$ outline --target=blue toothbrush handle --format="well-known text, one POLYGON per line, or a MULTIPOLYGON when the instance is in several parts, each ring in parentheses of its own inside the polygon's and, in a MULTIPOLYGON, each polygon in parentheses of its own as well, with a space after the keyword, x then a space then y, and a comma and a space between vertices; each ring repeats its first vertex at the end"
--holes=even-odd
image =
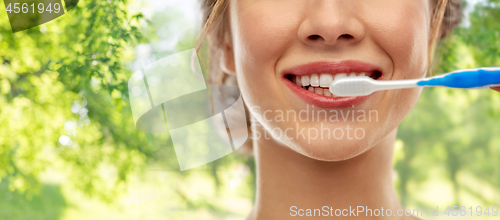
POLYGON ((441 86, 453 88, 482 88, 498 86, 500 85, 500 67, 494 67, 492 68, 488 68, 470 69, 452 72, 443 76, 434 77, 420 81, 416 84, 419 86, 441 86))

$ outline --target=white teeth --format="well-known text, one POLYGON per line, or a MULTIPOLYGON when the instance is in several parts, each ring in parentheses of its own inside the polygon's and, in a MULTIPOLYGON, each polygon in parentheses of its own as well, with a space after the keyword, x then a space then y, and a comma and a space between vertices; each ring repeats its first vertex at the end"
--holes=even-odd
POLYGON ((315 88, 314 92, 317 94, 322 95, 323 95, 323 89, 321 88, 315 88))
POLYGON ((299 76, 295 76, 294 81, 295 79, 295 84, 297 84, 300 88, 302 86, 301 77, 299 76))
POLYGON ((311 86, 315 86, 315 87, 319 86, 319 78, 317 74, 313 74, 312 76, 311 74, 310 82, 311 86))
POLYGON ((333 80, 333 76, 329 74, 321 74, 320 77, 320 83, 319 83, 321 87, 329 87, 329 86, 333 80))
POLYGON ((328 90, 330 89, 324 89, 323 93, 325 97, 326 96, 331 97, 332 95, 330 91, 328 90))
POLYGON ((300 86, 304 87, 309 86, 318 87, 322 87, 324 88, 329 87, 332 82, 333 81, 339 78, 344 77, 346 77, 366 76, 365 72, 360 73, 356 73, 352 72, 353 73, 343 73, 335 74, 335 75, 323 73, 324 74, 314 74, 306 76, 295 76, 292 80, 294 83, 300 86))
POLYGON ((301 79, 302 86, 308 86, 310 85, 310 81, 309 76, 302 76, 301 79))
POLYGON ((345 77, 348 75, 345 73, 342 73, 335 75, 334 81, 335 80, 341 77, 345 77))
POLYGON ((329 97, 337 97, 329 91, 329 87, 332 82, 337 79, 344 77, 362 77, 367 76, 365 72, 360 73, 356 73, 352 72, 353 73, 341 73, 333 75, 325 73, 321 74, 314 74, 306 76, 296 76, 291 80, 299 86, 311 92, 321 95, 329 97))

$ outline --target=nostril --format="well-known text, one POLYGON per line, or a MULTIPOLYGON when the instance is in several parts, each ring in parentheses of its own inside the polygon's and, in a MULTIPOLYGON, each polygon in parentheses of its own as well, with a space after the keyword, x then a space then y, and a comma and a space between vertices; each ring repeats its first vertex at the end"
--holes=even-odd
POLYGON ((307 38, 311 40, 316 40, 322 38, 320 35, 311 35, 307 38))
POLYGON ((354 38, 352 35, 348 34, 341 34, 343 35, 339 36, 339 39, 343 38, 346 39, 350 39, 354 38))

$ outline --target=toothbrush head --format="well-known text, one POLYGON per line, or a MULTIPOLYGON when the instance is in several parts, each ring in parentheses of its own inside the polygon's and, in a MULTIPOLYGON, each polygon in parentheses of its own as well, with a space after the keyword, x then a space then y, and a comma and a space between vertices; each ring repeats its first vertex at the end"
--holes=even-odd
POLYGON ((341 77, 336 79, 330 84, 329 88, 330 92, 336 96, 342 97, 357 96, 364 96, 372 94, 375 90, 374 85, 374 81, 376 81, 371 78, 366 76, 352 76, 348 77, 341 77))

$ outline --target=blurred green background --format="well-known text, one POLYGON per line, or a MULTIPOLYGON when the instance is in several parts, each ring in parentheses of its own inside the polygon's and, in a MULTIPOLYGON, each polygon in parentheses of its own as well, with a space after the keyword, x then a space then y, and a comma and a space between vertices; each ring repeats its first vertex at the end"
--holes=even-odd
MULTIPOLYGON (((235 153, 199 168, 180 172, 169 135, 144 134, 135 129, 128 101, 127 82, 133 70, 167 55, 193 47, 199 29, 201 16, 196 9, 196 1, 107 1, 83 0, 68 14, 49 23, 15 34, 11 31, 4 5, 0 7, 0 219, 242 219, 252 208, 255 176, 252 157, 235 153)), ((500 107, 500 94, 489 90, 455 90, 431 88, 425 89, 416 107, 400 126, 394 156, 395 187, 404 207, 411 208, 443 207, 454 205, 467 206, 500 206, 500 107)), ((436 63, 436 72, 440 73, 462 68, 471 68, 485 66, 500 66, 499 47, 500 13, 499 0, 465 1, 464 23, 439 45, 436 63)), ((202 67, 207 65, 206 59, 202 59, 202 67)))

